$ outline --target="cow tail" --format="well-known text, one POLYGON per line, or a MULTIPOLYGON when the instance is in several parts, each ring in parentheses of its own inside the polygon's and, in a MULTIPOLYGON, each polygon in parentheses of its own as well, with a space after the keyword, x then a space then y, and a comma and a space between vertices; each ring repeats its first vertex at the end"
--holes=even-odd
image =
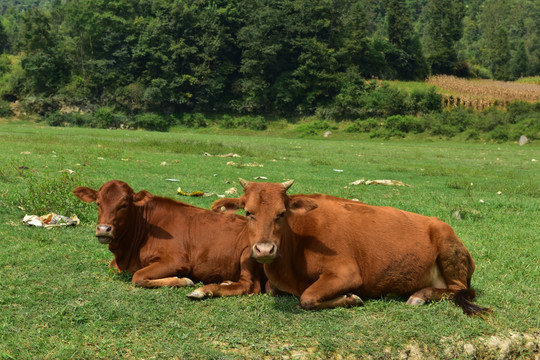
POLYGON ((470 301, 476 297, 475 291, 471 288, 468 288, 457 291, 454 295, 453 299, 456 304, 462 308, 464 313, 469 316, 482 315, 493 312, 488 308, 481 307, 473 303, 470 301))

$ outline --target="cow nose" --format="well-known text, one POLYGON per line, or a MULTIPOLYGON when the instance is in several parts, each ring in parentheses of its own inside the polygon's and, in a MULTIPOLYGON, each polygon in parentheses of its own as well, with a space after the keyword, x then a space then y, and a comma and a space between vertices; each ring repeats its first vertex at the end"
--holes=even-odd
POLYGON ((112 226, 108 225, 100 224, 96 227, 95 235, 100 243, 104 244, 108 244, 111 243, 114 237, 112 230, 112 226))
POLYGON ((273 261, 278 255, 278 249, 276 244, 270 243, 256 243, 252 248, 252 257, 259 262, 265 263, 269 263, 273 261))
POLYGON ((109 233, 111 232, 112 228, 112 227, 108 225, 99 224, 96 228, 96 233, 104 234, 109 233))

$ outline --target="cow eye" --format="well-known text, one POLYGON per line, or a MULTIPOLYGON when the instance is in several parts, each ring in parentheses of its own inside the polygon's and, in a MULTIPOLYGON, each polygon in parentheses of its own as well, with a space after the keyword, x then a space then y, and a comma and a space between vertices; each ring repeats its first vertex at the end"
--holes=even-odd
POLYGON ((284 217, 285 215, 285 211, 284 211, 280 213, 279 213, 277 217, 278 220, 284 217))
POLYGON ((248 211, 245 211, 245 215, 246 217, 250 217, 251 215, 252 214, 248 211))
POLYGON ((99 207, 101 204, 99 201, 96 201, 96 205, 99 207))
POLYGON ((124 203, 120 205, 119 208, 119 209, 123 209, 127 207, 127 205, 128 204, 124 203))

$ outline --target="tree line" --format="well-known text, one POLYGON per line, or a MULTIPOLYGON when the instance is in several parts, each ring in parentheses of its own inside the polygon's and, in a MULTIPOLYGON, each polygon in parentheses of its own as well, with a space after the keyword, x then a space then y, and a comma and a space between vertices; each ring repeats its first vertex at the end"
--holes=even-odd
POLYGON ((531 0, 336 0, 255 0, 244 2, 225 0, 56 0, 40 2, 33 0, 5 0, 0 25, 0 72, 2 79, 0 90, 4 99, 24 99, 38 103, 40 111, 55 110, 59 103, 82 106, 111 104, 130 115, 144 112, 179 113, 187 112, 257 114, 288 116, 310 115, 317 111, 331 113, 337 118, 356 118, 367 94, 385 93, 372 79, 422 80, 433 74, 449 74, 509 80, 540 73, 540 10, 537 1, 531 0))

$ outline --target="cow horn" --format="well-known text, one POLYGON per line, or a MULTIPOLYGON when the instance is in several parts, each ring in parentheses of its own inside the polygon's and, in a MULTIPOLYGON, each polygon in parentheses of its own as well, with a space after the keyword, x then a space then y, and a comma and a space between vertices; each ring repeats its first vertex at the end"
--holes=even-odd
POLYGON ((250 182, 241 178, 238 178, 238 180, 243 188, 246 189, 248 187, 249 183, 250 182))
POLYGON ((293 185, 294 181, 294 179, 293 179, 286 181, 281 184, 284 186, 285 190, 287 190, 293 185))

